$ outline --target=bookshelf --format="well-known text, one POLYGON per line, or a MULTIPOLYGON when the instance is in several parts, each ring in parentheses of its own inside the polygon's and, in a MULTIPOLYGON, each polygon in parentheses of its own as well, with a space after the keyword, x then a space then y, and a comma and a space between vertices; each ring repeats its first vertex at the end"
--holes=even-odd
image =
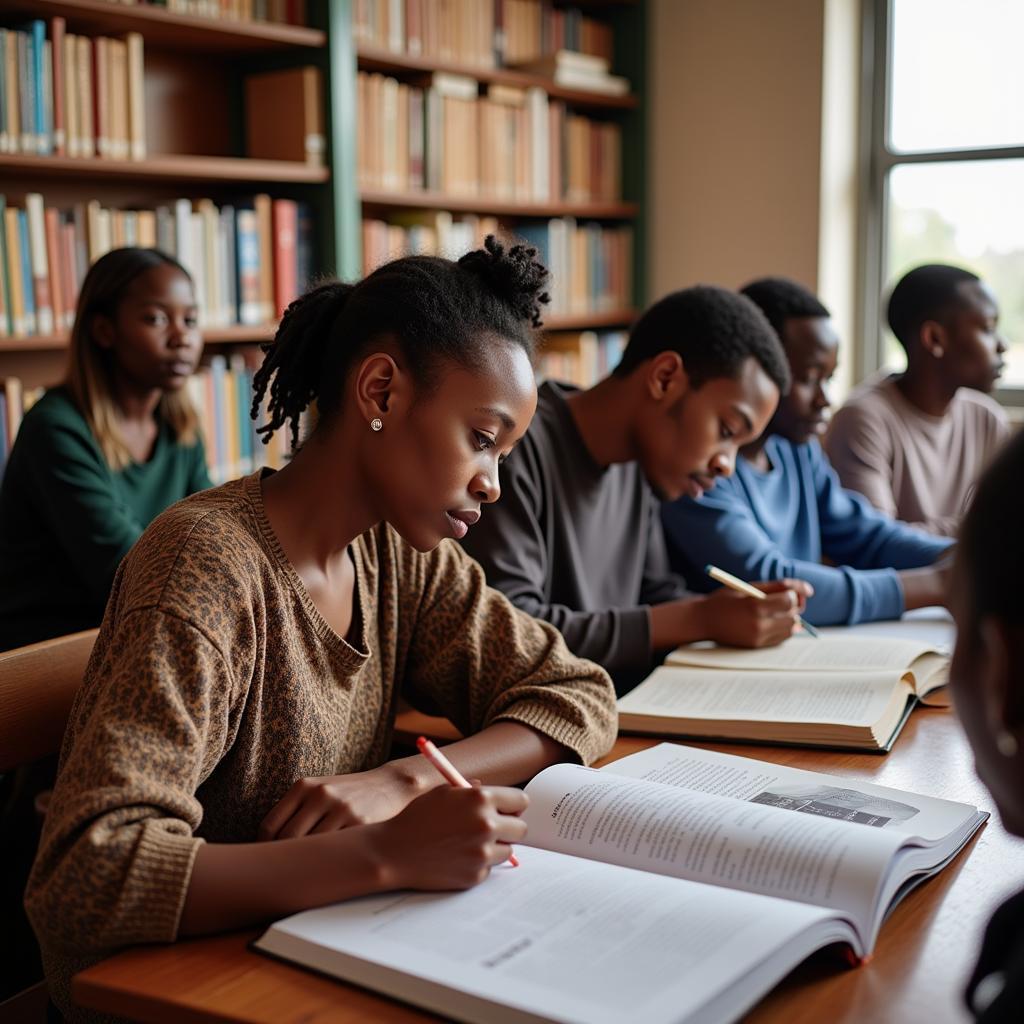
MULTIPOLYGON (((506 67, 487 67, 386 49, 355 37, 356 0, 308 0, 308 26, 180 14, 164 8, 104 0, 0 0, 0 27, 21 28, 31 19, 63 18, 68 33, 93 37, 141 33, 145 50, 144 82, 147 156, 142 160, 0 152, 0 190, 9 205, 22 206, 26 193, 41 192, 47 205, 67 208, 94 200, 111 209, 145 209, 177 199, 210 199, 219 207, 258 192, 309 204, 316 226, 315 271, 352 280, 362 275, 363 218, 398 218, 429 212, 497 218, 501 228, 512 231, 558 218, 632 232, 630 294, 588 312, 563 310, 546 317, 548 333, 628 328, 645 301, 644 248, 645 51, 646 5, 641 1, 555 3, 558 9, 578 8, 609 27, 614 44, 612 71, 631 81, 627 95, 611 95, 557 85, 550 77, 506 67), (423 85, 436 73, 467 76, 477 82, 481 98, 492 88, 543 91, 548 101, 589 119, 618 125, 621 133, 621 192, 612 199, 573 201, 557 196, 529 202, 495 196, 447 194, 439 190, 360 188, 356 148, 359 136, 357 76, 361 73, 382 74, 408 85, 423 85), (311 65, 319 68, 323 80, 327 166, 245 157, 243 83, 248 73, 311 65)), ((62 375, 67 333, 59 329, 43 335, 0 338, 0 377, 17 376, 28 389, 51 384, 62 375)), ((249 326, 203 326, 208 360, 225 351, 244 351, 274 336, 272 322, 249 326)))
MULTIPOLYGON (((147 156, 142 160, 0 152, 0 190, 9 206, 22 207, 26 193, 41 192, 47 205, 65 209, 94 200, 111 209, 147 209, 179 199, 211 199, 219 207, 258 193, 309 203, 316 226, 315 269, 331 272, 341 268, 335 233, 337 188, 330 171, 329 149, 338 136, 330 120, 334 105, 329 42, 333 20, 341 13, 335 0, 310 3, 310 26, 178 14, 164 8, 97 0, 0 0, 0 27, 23 28, 32 18, 46 21, 48 39, 51 18, 64 18, 67 33, 94 38, 139 33, 144 43, 144 86, 147 156), (317 66, 323 75, 328 160, 325 168, 294 161, 258 159, 243 156, 243 81, 247 73, 305 65, 317 66)), ((44 334, 0 338, 0 376, 18 376, 27 389, 50 384, 61 376, 67 341, 66 330, 44 334)), ((221 346, 259 343, 272 339, 274 328, 270 323, 250 326, 204 326, 204 338, 211 355, 221 346)))

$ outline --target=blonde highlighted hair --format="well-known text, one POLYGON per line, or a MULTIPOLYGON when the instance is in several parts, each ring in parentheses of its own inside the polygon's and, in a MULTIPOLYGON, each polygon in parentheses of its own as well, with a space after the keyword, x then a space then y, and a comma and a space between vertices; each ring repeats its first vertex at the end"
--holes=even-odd
MULTIPOLYGON (((89 426, 110 468, 114 470, 122 470, 133 461, 118 424, 119 416, 113 392, 113 354, 96 343, 91 331, 97 314, 113 318, 126 289, 141 273, 162 266, 170 266, 184 274, 191 283, 191 276, 176 260, 157 249, 128 247, 111 250, 94 263, 87 273, 80 290, 70 342, 68 367, 64 384, 89 426)), ((178 442, 186 446, 194 444, 198 437, 198 417, 185 389, 178 392, 164 393, 158 407, 158 416, 172 428, 178 442)))

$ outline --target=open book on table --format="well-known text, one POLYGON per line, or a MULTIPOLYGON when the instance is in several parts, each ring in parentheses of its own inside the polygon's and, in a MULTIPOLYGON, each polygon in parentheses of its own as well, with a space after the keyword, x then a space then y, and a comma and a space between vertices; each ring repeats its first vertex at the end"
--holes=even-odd
POLYGON ((776 647, 752 650, 720 647, 705 643, 679 648, 639 686, 619 700, 620 729, 628 732, 841 748, 880 752, 888 752, 916 702, 947 706, 948 653, 939 647, 906 638, 858 635, 839 629, 823 631, 819 640, 796 636, 776 647))
POLYGON ((664 743, 597 770, 566 764, 546 769, 528 785, 527 842, 515 846, 520 868, 500 867, 480 887, 460 893, 396 893, 362 898, 302 913, 274 924, 254 945, 259 949, 462 1021, 503 1024, 543 1021, 589 1024, 642 1020, 647 1024, 732 1021, 814 950, 835 943, 847 943, 859 957, 870 953, 888 910, 917 882, 943 868, 988 816, 972 806, 705 750, 664 743))

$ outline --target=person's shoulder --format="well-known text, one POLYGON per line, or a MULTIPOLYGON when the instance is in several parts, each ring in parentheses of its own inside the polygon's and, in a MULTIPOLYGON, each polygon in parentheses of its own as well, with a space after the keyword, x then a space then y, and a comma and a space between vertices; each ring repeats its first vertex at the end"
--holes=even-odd
POLYGON ((234 602, 248 603, 247 595, 266 574, 270 559, 265 545, 261 543, 259 525, 249 494, 253 478, 248 477, 188 496, 161 513, 145 530, 123 563, 125 591, 133 605, 159 604, 171 610, 204 607, 225 611, 234 602))
POLYGON ((1008 418, 1004 409, 991 395, 972 389, 963 387, 958 389, 954 397, 954 402, 964 415, 981 423, 995 423, 1001 426, 1008 424, 1008 418))
POLYGON ((18 438, 27 441, 37 442, 44 439, 74 438, 94 444, 91 429, 69 393, 63 387, 51 388, 25 413, 18 431, 18 438))
POLYGON ((895 383, 895 374, 881 373, 869 377, 853 388, 841 407, 833 415, 833 423, 851 422, 876 421, 892 416, 897 411, 898 393, 895 383))

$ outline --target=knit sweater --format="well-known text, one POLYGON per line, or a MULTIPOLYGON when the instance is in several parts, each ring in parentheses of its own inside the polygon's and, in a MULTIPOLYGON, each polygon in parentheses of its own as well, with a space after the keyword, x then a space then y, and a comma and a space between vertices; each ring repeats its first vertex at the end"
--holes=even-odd
POLYGON ((336 634, 320 614, 272 531, 263 504, 259 473, 179 502, 152 523, 122 564, 64 740, 59 773, 25 904, 41 945, 51 996, 70 1020, 99 1020, 70 1004, 71 975, 126 944, 174 941, 198 844, 253 841, 260 821, 299 778, 365 771, 387 760, 399 696, 430 701, 466 735, 501 720, 521 722, 559 742, 586 764, 611 748, 616 724, 613 688, 603 670, 570 654, 556 628, 528 617, 486 584, 481 569, 452 541, 420 554, 384 524, 355 539, 350 548, 356 576, 353 645, 336 634))

